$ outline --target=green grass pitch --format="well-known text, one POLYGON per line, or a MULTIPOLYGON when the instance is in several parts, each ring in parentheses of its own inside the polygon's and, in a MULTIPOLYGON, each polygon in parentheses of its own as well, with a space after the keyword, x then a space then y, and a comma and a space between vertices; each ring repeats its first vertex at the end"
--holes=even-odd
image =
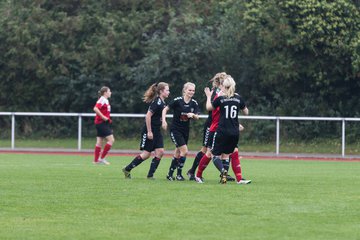
MULTIPOLYGON (((25 154, 0 154, 0 239, 157 239, 197 239, 201 240, 222 239, 312 239, 317 240, 324 239, 360 239, 360 162, 352 162, 265 160, 242 159, 241 163, 245 177, 253 180, 252 184, 244 186, 231 183, 224 185, 218 184, 218 175, 212 163, 204 173, 205 184, 198 184, 190 181, 180 182, 168 182, 165 178, 170 162, 168 157, 163 159, 155 175, 157 179, 153 181, 145 179, 150 164, 149 160, 132 171, 133 179, 129 180, 124 179, 121 168, 130 162, 132 157, 109 156, 110 166, 96 166, 92 164, 92 156, 25 154)), ((193 158, 188 158, 185 167, 185 172, 192 163, 193 158)))

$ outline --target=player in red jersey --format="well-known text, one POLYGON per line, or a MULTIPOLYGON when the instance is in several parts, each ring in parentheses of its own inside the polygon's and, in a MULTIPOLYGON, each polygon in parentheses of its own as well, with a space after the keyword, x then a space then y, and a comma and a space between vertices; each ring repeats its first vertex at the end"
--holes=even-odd
POLYGON ((108 99, 111 97, 111 92, 109 87, 103 86, 98 92, 99 98, 96 103, 93 109, 96 113, 95 120, 94 120, 97 132, 97 139, 95 147, 94 155, 94 159, 93 163, 98 164, 103 164, 108 165, 110 164, 105 158, 112 146, 115 140, 113 135, 113 131, 111 127, 112 119, 111 121, 110 115, 111 107, 108 99), (107 141, 104 147, 102 152, 101 152, 104 139, 107 141))
MULTIPOLYGON (((212 123, 218 121, 218 117, 214 111, 214 114, 212 110, 208 112, 208 117, 204 125, 203 134, 203 145, 200 151, 197 153, 192 166, 188 171, 187 174, 189 180, 195 180, 195 172, 199 164, 201 159, 203 158, 206 153, 210 156, 211 156, 210 148, 211 144, 211 140, 210 140, 213 134, 210 130, 212 123), (215 119, 213 121, 213 114, 215 119)), ((212 82, 212 89, 213 93, 211 97, 212 101, 216 96, 219 91, 220 80, 224 78, 227 74, 224 72, 220 72, 222 73, 218 73, 209 81, 212 82)))
MULTIPOLYGON (((202 183, 203 181, 202 173, 205 169, 211 160, 212 158, 211 150, 214 134, 218 126, 218 124, 220 116, 219 108, 218 108, 211 110, 212 114, 212 120, 210 125, 209 130, 208 138, 206 148, 206 152, 202 157, 200 160, 198 169, 195 178, 196 181, 202 183)), ((212 102, 213 101, 218 97, 220 93, 220 89, 219 87, 222 81, 226 78, 227 74, 224 72, 215 75, 213 79, 213 87, 210 101, 212 102)))

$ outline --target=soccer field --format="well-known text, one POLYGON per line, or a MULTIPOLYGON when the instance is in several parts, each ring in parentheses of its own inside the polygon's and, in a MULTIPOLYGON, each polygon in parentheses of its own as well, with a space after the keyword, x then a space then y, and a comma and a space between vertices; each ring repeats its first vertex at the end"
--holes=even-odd
MULTIPOLYGON (((92 156, 29 154, 0 154, 0 239, 155 239, 283 239, 348 239, 360 239, 360 162, 345 162, 286 160, 241 160, 244 176, 254 181, 249 185, 237 185, 232 182, 225 185, 218 184, 218 175, 212 163, 204 173, 205 183, 201 184, 189 181, 181 182, 169 182, 165 178, 170 162, 170 158, 163 159, 155 175, 156 181, 146 180, 146 174, 150 164, 149 160, 132 171, 133 180, 125 180, 120 168, 131 162, 132 157, 109 156, 110 166, 96 166, 92 164, 92 156)), ((193 161, 190 157, 185 165, 185 173, 193 161)))

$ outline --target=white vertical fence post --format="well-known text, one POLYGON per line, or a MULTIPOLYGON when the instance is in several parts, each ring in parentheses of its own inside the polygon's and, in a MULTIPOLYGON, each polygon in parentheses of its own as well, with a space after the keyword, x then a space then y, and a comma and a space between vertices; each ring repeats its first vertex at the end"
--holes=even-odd
POLYGON ((342 157, 345 157, 345 119, 342 119, 342 157))
POLYGON ((15 149, 15 113, 12 113, 11 116, 11 149, 15 149))
POLYGON ((280 119, 278 116, 276 119, 276 155, 279 155, 280 141, 280 119))
POLYGON ((81 114, 79 114, 78 119, 78 150, 81 151, 82 145, 81 147, 82 143, 82 118, 81 114))

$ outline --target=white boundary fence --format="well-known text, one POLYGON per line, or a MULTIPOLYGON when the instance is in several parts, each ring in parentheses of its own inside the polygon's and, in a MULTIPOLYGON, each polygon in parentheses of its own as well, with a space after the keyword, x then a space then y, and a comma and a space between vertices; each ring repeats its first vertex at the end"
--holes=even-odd
MULTIPOLYGON (((341 156, 345 158, 345 150, 346 146, 345 137, 345 130, 346 122, 356 121, 360 121, 360 118, 342 118, 320 117, 308 117, 270 116, 239 116, 240 119, 267 120, 272 120, 276 121, 276 143, 275 147, 276 151, 276 155, 280 155, 280 121, 337 121, 342 123, 342 137, 341 135, 342 143, 342 152, 341 156)), ((11 149, 15 150, 15 132, 16 116, 47 116, 70 117, 78 117, 78 150, 81 151, 82 147, 82 117, 93 117, 96 115, 93 113, 67 113, 45 112, 0 112, 0 116, 11 116, 11 149)), ((113 118, 117 117, 126 118, 144 118, 145 114, 112 113, 111 116, 113 118)), ((207 118, 207 115, 200 115, 200 118, 207 118)), ((172 117, 172 115, 167 115, 167 117, 172 117)))

